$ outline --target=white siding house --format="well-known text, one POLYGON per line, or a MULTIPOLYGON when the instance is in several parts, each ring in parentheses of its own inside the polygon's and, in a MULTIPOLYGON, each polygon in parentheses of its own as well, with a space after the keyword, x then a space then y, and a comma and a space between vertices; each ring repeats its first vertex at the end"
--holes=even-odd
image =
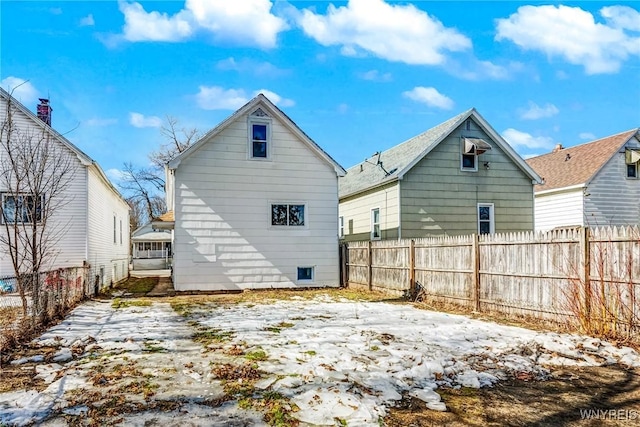
POLYGON ((544 180, 544 184, 535 186, 535 231, 544 231, 556 228, 586 226, 620 226, 640 224, 640 129, 637 128, 591 142, 564 149, 560 145, 551 153, 528 159, 528 163, 544 180))
MULTIPOLYGON (((103 285, 119 281, 128 276, 129 232, 129 206, 113 186, 97 163, 2 89, 0 89, 0 123, 7 123, 7 110, 11 107, 13 126, 22 133, 46 134, 51 143, 68 157, 73 167, 73 178, 62 197, 64 202, 53 215, 47 229, 61 232, 54 253, 44 268, 50 270, 67 267, 79 267, 89 265, 93 277, 98 276, 98 282, 103 285)), ((7 252, 0 249, 0 277, 13 276, 14 272, 7 252)), ((4 225, 0 233, 5 233, 4 225)), ((0 192, 6 189, 0 188, 0 192)))
POLYGON ((173 280, 176 291, 209 291, 297 287, 337 286, 339 281, 338 238, 338 177, 345 173, 344 169, 307 136, 299 127, 261 93, 207 134, 191 147, 169 163, 167 171, 167 204, 174 214, 168 216, 173 227, 173 280))

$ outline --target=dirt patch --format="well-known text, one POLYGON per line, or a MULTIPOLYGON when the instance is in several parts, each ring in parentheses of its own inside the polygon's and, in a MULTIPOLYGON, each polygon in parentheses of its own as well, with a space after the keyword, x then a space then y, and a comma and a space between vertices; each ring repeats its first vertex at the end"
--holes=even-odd
POLYGON ((554 371, 549 381, 526 381, 515 379, 500 382, 491 388, 476 389, 466 388, 437 390, 448 408, 448 412, 439 412, 426 409, 424 403, 417 399, 407 398, 390 410, 385 422, 388 427, 465 426, 598 426, 605 424, 609 426, 621 426, 636 425, 640 420, 640 371, 615 366, 610 367, 566 368, 554 371))
POLYGON ((36 377, 35 366, 6 366, 0 369, 0 393, 10 392, 18 390, 35 389, 39 391, 43 390, 46 386, 43 380, 36 377))

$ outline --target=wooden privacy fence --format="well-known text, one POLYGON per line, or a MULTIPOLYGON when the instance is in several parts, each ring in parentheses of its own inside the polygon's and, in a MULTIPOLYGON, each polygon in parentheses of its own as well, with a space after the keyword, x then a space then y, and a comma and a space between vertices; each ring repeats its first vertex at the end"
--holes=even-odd
POLYGON ((584 330, 592 324, 629 331, 638 325, 640 307, 640 227, 585 228, 553 231, 545 233, 521 233, 461 236, 402 240, 347 243, 342 249, 343 282, 397 295, 414 295, 418 291, 429 299, 461 305, 478 311, 490 311, 513 315, 525 315, 557 321, 578 320, 584 330))

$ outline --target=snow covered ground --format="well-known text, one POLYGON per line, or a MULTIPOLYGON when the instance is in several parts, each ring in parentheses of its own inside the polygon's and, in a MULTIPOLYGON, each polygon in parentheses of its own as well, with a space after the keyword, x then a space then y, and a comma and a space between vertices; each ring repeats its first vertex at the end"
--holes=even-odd
POLYGON ((0 424, 19 425, 38 422, 48 425, 66 425, 65 416, 86 417, 118 398, 122 407, 136 405, 141 409, 123 414, 102 412, 104 422, 126 425, 263 425, 262 414, 227 397, 222 383, 211 369, 222 364, 243 365, 250 354, 263 354, 255 363, 262 375, 254 385, 256 398, 267 392, 277 393, 299 409, 291 414, 305 425, 377 425, 389 407, 404 396, 419 398, 432 410, 446 410, 436 390, 443 386, 485 387, 510 376, 544 379, 550 367, 562 365, 592 366, 617 363, 640 368, 640 355, 630 348, 618 348, 597 339, 582 336, 544 333, 475 320, 466 317, 420 310, 408 305, 340 300, 320 296, 310 301, 302 298, 267 304, 192 305, 182 317, 166 303, 115 309, 106 302, 91 302, 78 307, 65 321, 49 330, 33 343, 43 351, 12 363, 23 367, 34 366, 47 387, 43 390, 21 390, 0 394, 0 424), (204 345, 192 339, 195 331, 208 331, 220 339, 204 345), (173 402, 172 406, 160 410, 157 402, 173 402))

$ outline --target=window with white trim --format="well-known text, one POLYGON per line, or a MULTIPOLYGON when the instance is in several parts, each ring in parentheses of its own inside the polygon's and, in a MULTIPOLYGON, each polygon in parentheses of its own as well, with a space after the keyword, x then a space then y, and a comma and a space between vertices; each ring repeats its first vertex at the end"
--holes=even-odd
POLYGON ((371 240, 376 240, 381 239, 380 218, 380 208, 375 208, 371 210, 371 240))
POLYGON ((271 204, 271 226, 292 226, 296 227, 305 226, 306 222, 306 210, 304 204, 271 204))
POLYGON ((478 234, 494 234, 494 204, 490 203, 479 203, 477 206, 478 230, 478 234))
POLYGON ((344 218, 345 217, 341 216, 339 218, 339 237, 342 238, 344 237, 344 218))
POLYGON ((119 235, 120 245, 124 244, 123 243, 123 225, 122 220, 120 220, 119 225, 119 235))
POLYGON ((44 206, 44 194, 39 197, 29 194, 23 194, 15 195, 7 193, 2 193, 2 223, 12 224, 17 223, 27 223, 31 224, 35 222, 38 223, 42 221, 42 213, 44 206))
POLYGON ((637 179, 639 176, 639 171, 638 171, 640 163, 640 150, 628 149, 625 151, 626 169, 626 178, 633 178, 637 179))
POLYGON ((270 123, 268 120, 260 119, 249 119, 249 153, 251 159, 269 159, 271 150, 270 143, 270 123))
POLYGON ((113 217, 113 243, 116 244, 117 242, 117 219, 115 215, 113 217))
POLYGON ((307 282, 312 282, 314 279, 314 267, 297 267, 297 279, 298 281, 307 282))

